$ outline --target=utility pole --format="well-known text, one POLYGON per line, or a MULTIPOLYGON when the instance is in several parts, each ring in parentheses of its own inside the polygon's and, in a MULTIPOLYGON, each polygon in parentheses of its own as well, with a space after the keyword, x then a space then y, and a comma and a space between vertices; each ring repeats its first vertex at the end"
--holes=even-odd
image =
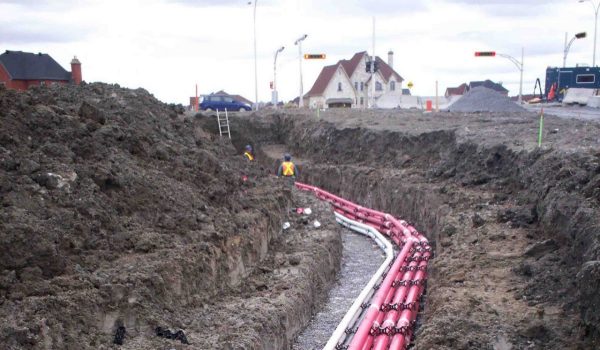
POLYGON ((272 102, 273 104, 275 109, 277 109, 278 99, 278 95, 276 81, 276 73, 277 63, 276 65, 278 53, 282 52, 283 51, 285 47, 283 45, 282 47, 278 49, 275 53, 274 60, 274 69, 273 88, 272 102))
POLYGON ((299 49, 299 64, 300 78, 299 99, 299 108, 303 108, 303 91, 302 70, 302 57, 303 59, 302 50, 302 41, 306 39, 307 38, 307 34, 305 34, 299 38, 295 41, 295 45, 297 45, 299 49))
POLYGON ((522 47, 522 53, 520 65, 520 78, 519 95, 518 100, 519 104, 522 104, 522 95, 523 79, 524 61, 524 47, 522 47))
POLYGON ((585 1, 590 2, 594 10, 595 17, 594 30, 594 43, 593 50, 594 48, 593 55, 593 62, 592 66, 595 67, 597 66, 595 65, 596 53, 597 32, 598 15, 600 8, 600 3, 599 1, 597 5, 594 0, 579 0, 580 3, 587 2, 585 1))
POLYGON ((567 44, 568 33, 565 33, 565 44, 563 54, 563 68, 567 67, 566 66, 566 62, 567 56, 571 46, 576 39, 581 39, 586 37, 588 33, 584 32, 582 32, 575 34, 575 35, 567 44))
POLYGON ((257 1, 259 0, 254 0, 254 8, 253 15, 254 29, 253 27, 254 35, 254 54, 255 86, 255 105, 254 109, 258 111, 258 98, 257 67, 257 50, 256 29, 256 11, 257 1))
POLYGON ((375 96, 375 77, 374 73, 375 67, 375 17, 373 16, 372 20, 373 24, 372 43, 372 47, 371 66, 370 70, 371 74, 371 95, 369 101, 370 99, 370 108, 374 108, 375 96))

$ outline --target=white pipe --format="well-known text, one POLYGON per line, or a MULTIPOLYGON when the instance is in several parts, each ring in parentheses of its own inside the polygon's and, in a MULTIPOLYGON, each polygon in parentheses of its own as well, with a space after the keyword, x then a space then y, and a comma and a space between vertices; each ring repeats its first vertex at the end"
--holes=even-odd
POLYGON ((323 350, 334 350, 344 335, 346 330, 353 323, 362 310, 361 305, 366 302, 372 292, 375 285, 389 267, 394 257, 393 247, 389 241, 378 231, 372 227, 349 219, 338 213, 334 212, 337 222, 346 227, 369 237, 373 239, 386 254, 386 258, 379 268, 356 299, 339 324, 328 341, 323 350))

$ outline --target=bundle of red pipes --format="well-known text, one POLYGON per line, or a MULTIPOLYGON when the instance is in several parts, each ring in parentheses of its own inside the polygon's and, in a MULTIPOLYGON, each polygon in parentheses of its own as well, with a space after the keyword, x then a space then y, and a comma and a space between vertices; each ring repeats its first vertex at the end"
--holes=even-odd
POLYGON ((419 301, 424 289, 427 273, 427 264, 431 254, 431 248, 426 238, 404 220, 399 220, 388 214, 360 206, 316 187, 296 182, 296 187, 302 190, 313 192, 320 199, 330 202, 336 212, 352 220, 366 224, 386 235, 400 247, 400 251, 372 298, 368 308, 349 344, 348 350, 362 350, 373 349, 378 350, 389 349, 393 350, 406 349, 410 342, 419 308, 419 301))

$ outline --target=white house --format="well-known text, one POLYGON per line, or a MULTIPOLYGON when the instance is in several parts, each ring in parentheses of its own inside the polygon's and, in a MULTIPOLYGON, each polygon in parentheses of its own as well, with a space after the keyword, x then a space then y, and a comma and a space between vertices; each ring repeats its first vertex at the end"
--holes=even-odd
MULTIPOLYGON (((355 108, 366 108, 369 102, 371 78, 371 73, 366 71, 367 64, 370 60, 370 56, 365 52, 358 52, 349 60, 341 60, 335 64, 324 67, 310 90, 306 95, 305 101, 308 101, 308 106, 312 108, 350 107, 355 108)), ((402 94, 402 84, 403 78, 393 70, 393 54, 391 50, 388 54, 388 63, 384 62, 381 58, 376 57, 378 68, 377 72, 373 75, 375 86, 374 98, 376 107, 385 108, 392 108, 399 105, 402 94)))

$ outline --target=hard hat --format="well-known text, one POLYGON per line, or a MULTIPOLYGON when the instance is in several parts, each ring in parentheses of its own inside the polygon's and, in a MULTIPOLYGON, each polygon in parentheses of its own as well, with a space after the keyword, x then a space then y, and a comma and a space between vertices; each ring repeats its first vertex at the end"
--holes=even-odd
POLYGON ((252 146, 250 145, 246 145, 245 148, 246 150, 251 151, 252 151, 252 146))
POLYGON ((291 160, 291 155, 288 153, 287 152, 284 156, 284 159, 287 161, 291 160))

